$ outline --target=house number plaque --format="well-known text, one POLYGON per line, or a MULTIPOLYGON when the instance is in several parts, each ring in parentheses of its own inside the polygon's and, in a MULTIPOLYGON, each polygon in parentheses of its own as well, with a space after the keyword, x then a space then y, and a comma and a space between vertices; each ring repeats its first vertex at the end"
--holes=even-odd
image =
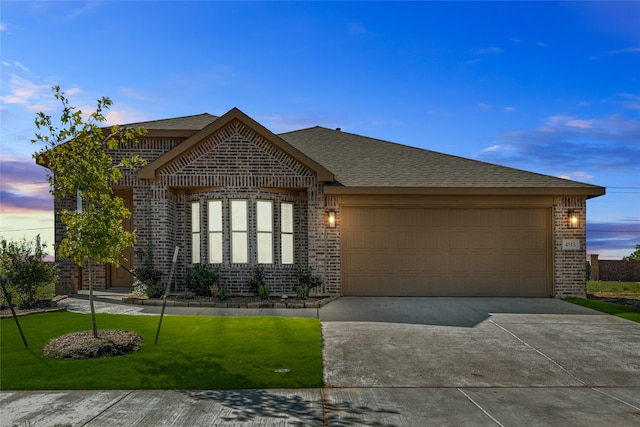
POLYGON ((578 239, 563 239, 562 242, 562 249, 565 250, 579 250, 581 249, 580 244, 580 240, 578 239))

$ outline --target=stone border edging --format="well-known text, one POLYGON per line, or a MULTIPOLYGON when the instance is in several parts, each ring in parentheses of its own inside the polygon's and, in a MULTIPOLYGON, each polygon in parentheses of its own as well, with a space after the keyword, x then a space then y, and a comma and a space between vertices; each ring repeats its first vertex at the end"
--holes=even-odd
MULTIPOLYGON (((284 309, 319 308, 341 297, 339 296, 330 296, 313 302, 295 303, 289 303, 282 299, 280 302, 266 301, 243 303, 215 302, 211 301, 191 301, 183 300, 179 301, 173 300, 167 300, 165 305, 176 307, 189 307, 212 308, 275 308, 284 309)), ((159 306, 163 305, 163 299, 153 299, 131 296, 122 297, 122 302, 126 304, 138 305, 159 306)))

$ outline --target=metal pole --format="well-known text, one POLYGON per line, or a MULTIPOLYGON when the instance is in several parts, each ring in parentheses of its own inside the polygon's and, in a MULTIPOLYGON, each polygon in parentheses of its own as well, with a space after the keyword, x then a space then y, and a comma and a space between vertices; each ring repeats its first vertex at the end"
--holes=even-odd
POLYGON ((23 341, 25 347, 28 347, 28 344, 20 325, 18 318, 14 310, 13 305, 11 301, 11 296, 7 290, 5 286, 5 278, 0 276, 0 284, 2 288, 5 298, 7 301, 13 317, 15 321, 23 341))
POLYGON ((161 326, 165 310, 167 297, 168 295, 173 278, 174 273, 177 262, 177 258, 179 250, 179 246, 176 246, 174 252, 171 270, 170 271, 169 279, 166 285, 163 299, 163 303, 160 318, 156 335, 155 340, 155 344, 157 345, 158 340, 161 326))

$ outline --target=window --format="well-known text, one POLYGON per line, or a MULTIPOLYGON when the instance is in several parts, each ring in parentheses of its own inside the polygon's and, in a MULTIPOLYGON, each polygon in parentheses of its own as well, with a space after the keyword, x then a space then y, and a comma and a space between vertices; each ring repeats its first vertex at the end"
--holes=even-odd
POLYGON ((208 249, 209 263, 223 263, 223 248, 222 225, 222 200, 208 200, 208 249))
POLYGON ((282 264, 294 264, 293 226, 293 203, 281 203, 281 252, 282 264))
POLYGON ((257 261, 261 264, 269 264, 273 263, 273 202, 258 200, 256 204, 257 230, 257 261))
POLYGON ((192 253, 192 263, 200 263, 201 258, 200 257, 200 202, 191 202, 191 215, 192 253))
POLYGON ((247 200, 232 200, 230 204, 231 212, 231 263, 247 263, 248 261, 247 215, 247 200))

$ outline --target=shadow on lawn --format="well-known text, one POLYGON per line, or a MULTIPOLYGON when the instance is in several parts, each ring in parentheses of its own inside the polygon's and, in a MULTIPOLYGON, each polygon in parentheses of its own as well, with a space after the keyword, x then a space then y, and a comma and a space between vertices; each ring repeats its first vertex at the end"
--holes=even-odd
MULTIPOLYGON (((286 420, 286 425, 301 426, 325 426, 325 413, 329 412, 327 421, 331 421, 331 426, 347 426, 362 425, 362 420, 357 416, 374 413, 398 414, 395 410, 380 408, 376 409, 364 406, 357 406, 350 402, 342 402, 324 403, 320 389, 284 390, 224 390, 202 391, 182 391, 185 395, 198 400, 211 400, 231 410, 231 416, 220 417, 226 422, 235 423, 248 423, 257 419, 286 420), (348 414, 348 417, 338 417, 336 412, 348 414)), ((387 425, 375 423, 370 425, 387 425)))

